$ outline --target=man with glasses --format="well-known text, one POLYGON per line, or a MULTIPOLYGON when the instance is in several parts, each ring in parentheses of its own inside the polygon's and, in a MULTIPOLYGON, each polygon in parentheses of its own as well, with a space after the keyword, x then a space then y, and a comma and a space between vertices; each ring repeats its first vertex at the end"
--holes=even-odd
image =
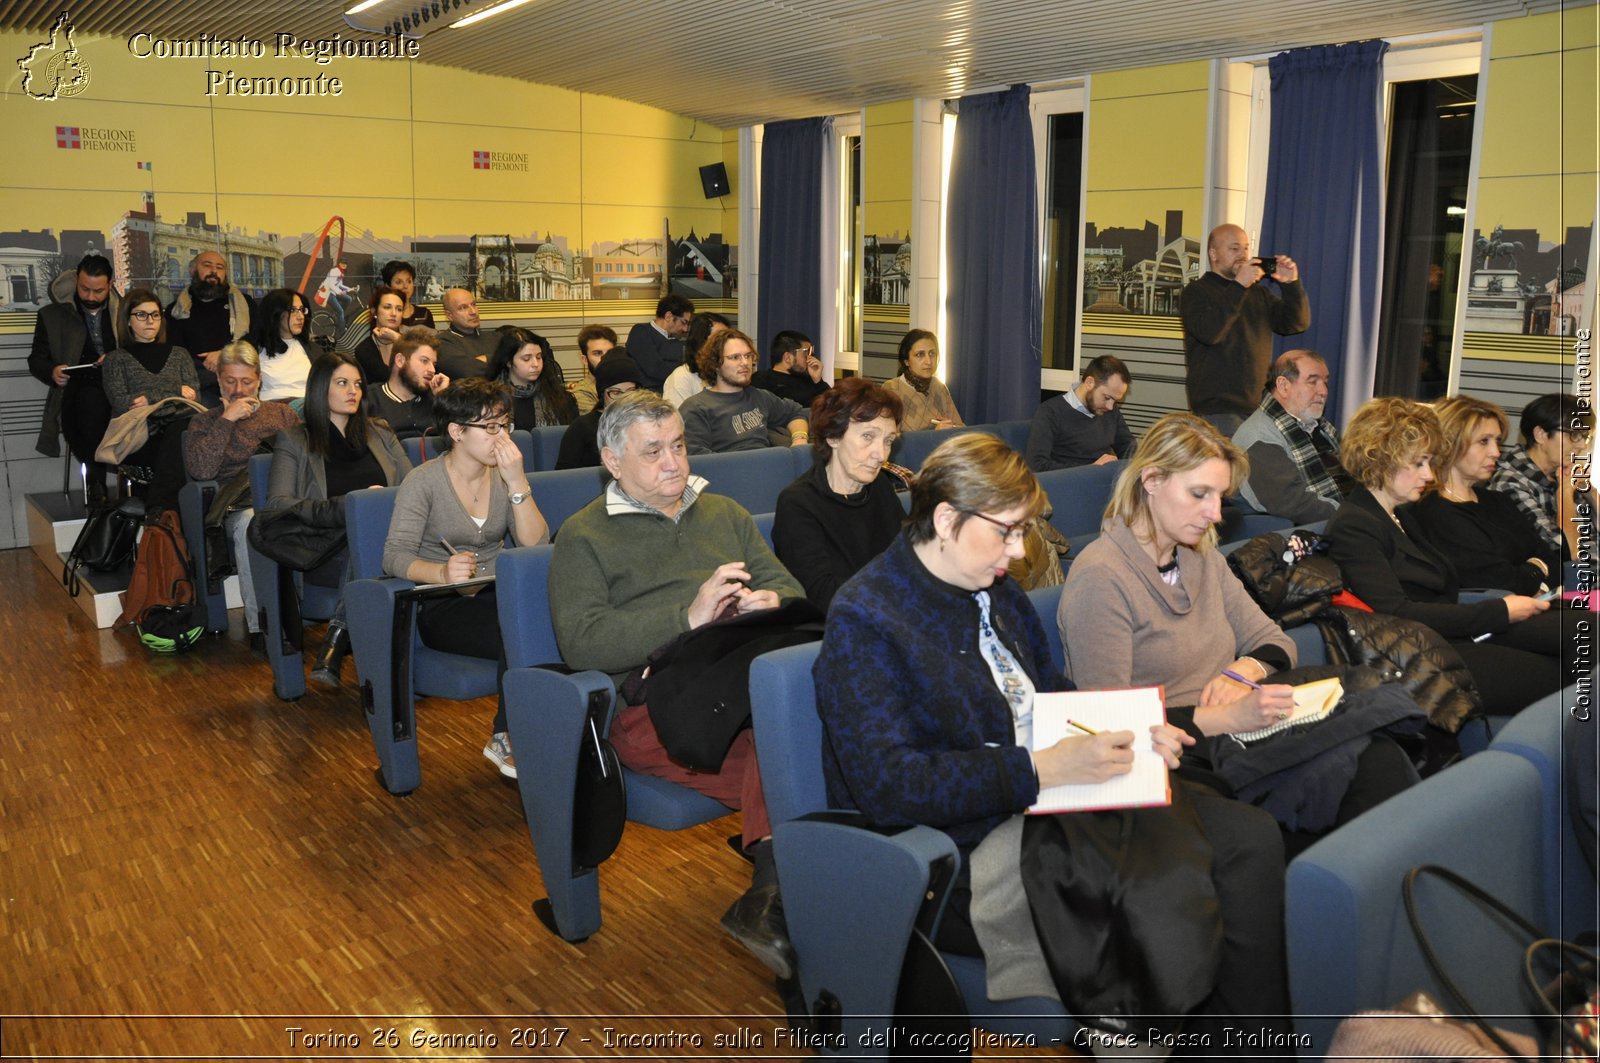
POLYGON ((830 389, 830 383, 824 380, 822 360, 810 338, 797 331, 785 330, 774 336, 769 346, 771 368, 754 374, 750 384, 796 403, 803 409, 809 411, 814 398, 830 389))
POLYGON ((89 254, 78 263, 70 301, 59 279, 51 287, 52 303, 39 309, 28 364, 31 374, 50 389, 35 450, 50 457, 60 456, 58 434, 65 436, 70 453, 85 466, 85 485, 90 504, 106 500, 106 466, 94 462, 94 455, 110 421, 111 409, 101 381, 100 363, 117 345, 114 323, 120 313, 120 297, 112 288, 112 265, 103 255, 89 254))
POLYGON ((624 347, 607 350, 592 371, 598 395, 598 404, 588 412, 580 415, 568 427, 562 438, 555 468, 560 469, 594 467, 602 464, 600 450, 597 440, 599 423, 603 410, 620 397, 643 386, 643 376, 638 365, 624 347))
POLYGON ((221 406, 222 398, 216 375, 217 362, 221 349, 229 343, 249 337, 257 306, 248 294, 230 282, 226 260, 220 252, 207 250, 197 255, 190 264, 191 282, 178 295, 168 310, 168 338, 173 345, 187 350, 194 356, 199 383, 199 400, 208 407, 221 406))
POLYGON ((708 388, 684 400, 679 409, 690 454, 722 453, 759 449, 774 445, 809 446, 807 411, 797 403, 751 385, 756 357, 753 341, 738 329, 726 329, 713 336, 701 350, 699 371, 708 388))
POLYGON ((369 416, 385 420, 400 439, 418 437, 435 428, 433 396, 450 385, 449 377, 436 371, 437 335, 433 329, 419 326, 403 329, 391 348, 391 372, 388 380, 376 387, 368 389, 364 398, 369 416))
POLYGON ((687 334, 694 312, 694 304, 684 296, 672 294, 658 300, 654 321, 637 323, 630 331, 626 346, 644 374, 645 386, 660 392, 668 375, 684 360, 683 338, 687 334))
POLYGON ((1519 427, 1522 444, 1503 446, 1499 463, 1488 487, 1510 496, 1534 522, 1548 549, 1561 549, 1570 560, 1575 554, 1566 532, 1576 533, 1575 527, 1564 526, 1562 511, 1573 512, 1572 502, 1560 498, 1561 485, 1577 479, 1591 508, 1594 500, 1587 476, 1573 477, 1574 462, 1588 454, 1593 425, 1593 409, 1570 394, 1552 393, 1533 400, 1522 411, 1519 427))

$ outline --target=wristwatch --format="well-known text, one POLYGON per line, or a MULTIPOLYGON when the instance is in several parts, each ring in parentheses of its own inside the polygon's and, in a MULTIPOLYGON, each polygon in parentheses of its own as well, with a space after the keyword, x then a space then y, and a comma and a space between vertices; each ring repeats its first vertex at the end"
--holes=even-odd
POLYGON ((526 501, 530 496, 530 492, 518 492, 509 494, 509 501, 512 506, 519 505, 526 501))

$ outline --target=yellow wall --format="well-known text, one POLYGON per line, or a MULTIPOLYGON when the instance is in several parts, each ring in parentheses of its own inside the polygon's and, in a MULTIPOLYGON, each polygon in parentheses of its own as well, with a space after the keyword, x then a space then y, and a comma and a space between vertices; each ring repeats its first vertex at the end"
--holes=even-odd
MULTIPOLYGON (((600 96, 404 60, 337 59, 324 65, 296 58, 235 59, 136 58, 127 40, 75 34, 74 42, 90 73, 87 87, 76 96, 48 101, 28 97, 15 62, 1 77, 0 122, 9 158, 0 179, 0 230, 81 229, 111 234, 114 224, 151 192, 162 221, 181 221, 191 211, 246 235, 276 234, 286 255, 335 214, 344 217, 351 246, 390 241, 399 248, 373 252, 379 265, 417 240, 463 241, 474 234, 510 235, 529 254, 547 235, 570 254, 588 256, 596 244, 688 235, 733 237, 738 190, 724 202, 704 198, 697 167, 724 160, 736 175, 737 134, 646 106, 600 96), (240 78, 337 77, 343 84, 340 96, 209 96, 207 68, 230 70, 240 78), (57 126, 113 130, 132 139, 129 152, 58 148, 57 126), (476 150, 510 155, 486 170, 473 165, 476 150)), ((25 56, 42 34, 0 32, 0 55, 25 56)))

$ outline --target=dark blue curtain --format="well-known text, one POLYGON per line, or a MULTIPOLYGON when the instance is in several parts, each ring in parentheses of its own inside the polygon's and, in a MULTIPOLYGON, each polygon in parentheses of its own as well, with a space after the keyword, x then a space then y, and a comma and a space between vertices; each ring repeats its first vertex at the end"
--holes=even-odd
POLYGON ((1015 86, 1003 92, 962 98, 955 132, 947 209, 948 323, 942 349, 950 353, 947 379, 961 417, 971 425, 1032 416, 1040 401, 1042 328, 1034 147, 1027 86, 1015 86))
POLYGON ((1304 335, 1278 338, 1276 349, 1313 348, 1327 360, 1334 381, 1328 415, 1339 424, 1371 393, 1377 343, 1382 189, 1382 60, 1388 45, 1381 40, 1315 47, 1283 52, 1271 58, 1271 126, 1265 206, 1258 254, 1287 254, 1297 262, 1310 305, 1311 327, 1304 335))
POLYGON ((760 193, 759 278, 755 325, 750 330, 759 344, 759 361, 766 366, 770 337, 785 329, 798 330, 814 338, 821 334, 822 310, 821 214, 824 148, 832 132, 832 118, 813 118, 767 123, 763 135, 760 193))

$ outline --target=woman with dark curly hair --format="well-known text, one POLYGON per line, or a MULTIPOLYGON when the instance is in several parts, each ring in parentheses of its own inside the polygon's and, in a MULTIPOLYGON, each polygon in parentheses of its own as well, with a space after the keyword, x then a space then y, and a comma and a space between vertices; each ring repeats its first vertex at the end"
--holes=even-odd
POLYGON ((501 330, 498 343, 488 362, 487 378, 508 385, 514 394, 512 410, 515 428, 529 430, 535 428, 570 424, 577 415, 575 402, 562 383, 562 373, 547 339, 526 329, 513 327, 501 330))
POLYGON ((1461 584, 1455 565, 1429 538, 1413 507, 1435 479, 1433 461, 1445 451, 1445 438, 1438 418, 1431 408, 1404 398, 1373 398, 1356 412, 1343 432, 1340 461, 1359 485, 1329 522, 1326 531, 1331 557, 1338 562, 1347 589, 1376 611, 1427 624, 1456 648, 1475 678, 1488 714, 1509 714, 1562 687, 1562 612, 1550 610, 1550 603, 1521 593, 1466 604, 1458 601, 1461 584))
POLYGON ((816 398, 811 406, 811 442, 815 457, 814 466, 783 490, 777 502, 772 534, 775 554, 805 588, 809 601, 825 612, 837 589, 865 564, 884 550, 898 533, 905 516, 890 475, 882 467, 899 432, 901 402, 882 387, 860 377, 850 377, 816 398))

